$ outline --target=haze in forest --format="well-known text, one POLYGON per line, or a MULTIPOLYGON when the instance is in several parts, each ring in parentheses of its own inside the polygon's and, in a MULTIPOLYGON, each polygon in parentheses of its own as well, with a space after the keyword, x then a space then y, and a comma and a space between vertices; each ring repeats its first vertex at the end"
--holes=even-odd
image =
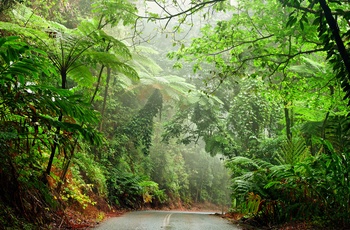
POLYGON ((0 222, 5 229, 68 228, 91 227, 112 215, 132 210, 159 209, 203 210, 208 209, 226 213, 225 217, 254 227, 345 229, 349 227, 350 214, 349 157, 349 131, 350 63, 348 46, 349 26, 348 3, 320 0, 303 0, 175 1, 155 1, 79 0, 75 1, 7 0, 0 3, 0 183, 0 222))

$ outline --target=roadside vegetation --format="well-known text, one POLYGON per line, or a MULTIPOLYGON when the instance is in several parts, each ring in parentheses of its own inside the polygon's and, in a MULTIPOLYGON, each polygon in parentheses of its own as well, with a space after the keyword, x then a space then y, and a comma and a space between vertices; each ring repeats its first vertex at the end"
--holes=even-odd
POLYGON ((224 209, 230 207, 230 216, 241 217, 242 222, 262 228, 282 228, 289 222, 301 228, 346 229, 350 227, 349 134, 350 61, 348 51, 349 24, 350 16, 348 3, 341 1, 307 0, 271 0, 263 2, 255 0, 197 2, 185 5, 175 1, 169 11, 165 2, 145 2, 102 0, 92 2, 88 0, 70 1, 9 0, 0 2, 0 187, 0 223, 5 229, 74 228, 87 227, 123 210, 171 208, 192 209, 199 203, 213 204, 224 209))

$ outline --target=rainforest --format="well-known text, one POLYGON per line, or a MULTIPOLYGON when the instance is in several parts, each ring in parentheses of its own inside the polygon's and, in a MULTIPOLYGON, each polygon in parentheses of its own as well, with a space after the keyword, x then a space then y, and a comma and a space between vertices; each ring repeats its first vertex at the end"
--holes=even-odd
POLYGON ((259 229, 350 229, 350 108, 350 6, 348 1, 340 0, 130 0, 1 0, 0 8, 0 229, 90 229, 108 217, 135 210, 197 210, 203 208, 214 208, 234 222, 259 229))

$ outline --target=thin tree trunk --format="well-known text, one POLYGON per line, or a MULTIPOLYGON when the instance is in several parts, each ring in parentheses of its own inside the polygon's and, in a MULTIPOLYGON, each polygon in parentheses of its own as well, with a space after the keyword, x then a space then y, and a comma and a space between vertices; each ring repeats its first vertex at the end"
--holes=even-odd
POLYGON ((71 160, 74 154, 75 148, 77 144, 78 140, 78 138, 76 138, 73 145, 71 150, 71 154, 69 158, 67 160, 66 164, 64 166, 62 174, 60 178, 60 181, 58 182, 57 191, 59 193, 61 189, 63 182, 65 182, 65 178, 68 171, 71 160))
MULTIPOLYGON (((98 78, 97 85, 96 85, 94 93, 90 101, 90 103, 94 103, 93 102, 97 94, 98 90, 99 89, 102 77, 103 71, 106 66, 104 65, 102 65, 99 73, 98 78)), ((106 46, 105 52, 108 52, 112 47, 110 43, 108 43, 107 48, 106 46)))
POLYGON ((288 140, 291 140, 292 139, 292 135, 291 128, 292 124, 290 115, 290 111, 288 107, 288 103, 286 102, 284 102, 284 110, 286 126, 286 135, 288 140))
POLYGON ((102 65, 98 76, 97 85, 96 85, 94 93, 90 100, 90 103, 94 103, 93 102, 96 96, 101 82, 102 76, 103 71, 105 67, 106 66, 102 65))
MULTIPOLYGON (((322 132, 321 136, 324 140, 326 137, 325 130, 326 126, 330 113, 332 105, 331 105, 328 110, 326 114, 325 118, 322 125, 322 132)), ((330 96, 332 97, 334 94, 334 86, 329 86, 330 90, 330 96)))
MULTIPOLYGON (((46 184, 47 180, 46 176, 50 175, 51 171, 52 165, 58 144, 58 137, 61 129, 58 127, 55 133, 55 135, 52 147, 51 148, 51 152, 48 164, 45 172, 46 174, 44 178, 44 181, 46 184)), ((62 89, 66 89, 67 73, 68 72, 64 69, 62 70, 61 71, 61 77, 62 83, 61 87, 62 89)), ((63 118, 63 117, 62 113, 59 114, 58 121, 61 122, 63 118)))
POLYGON ((107 70, 107 76, 105 89, 104 96, 103 104, 101 112, 101 120, 99 130, 101 133, 103 129, 104 117, 105 113, 106 105, 108 94, 109 85, 111 76, 111 68, 108 67, 107 70))

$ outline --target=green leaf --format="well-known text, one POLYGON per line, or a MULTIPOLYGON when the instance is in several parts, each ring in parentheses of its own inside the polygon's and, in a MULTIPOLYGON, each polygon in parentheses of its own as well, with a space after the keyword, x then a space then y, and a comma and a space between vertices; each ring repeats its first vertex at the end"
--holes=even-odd
POLYGON ((301 30, 304 31, 304 25, 301 19, 299 22, 301 30))

